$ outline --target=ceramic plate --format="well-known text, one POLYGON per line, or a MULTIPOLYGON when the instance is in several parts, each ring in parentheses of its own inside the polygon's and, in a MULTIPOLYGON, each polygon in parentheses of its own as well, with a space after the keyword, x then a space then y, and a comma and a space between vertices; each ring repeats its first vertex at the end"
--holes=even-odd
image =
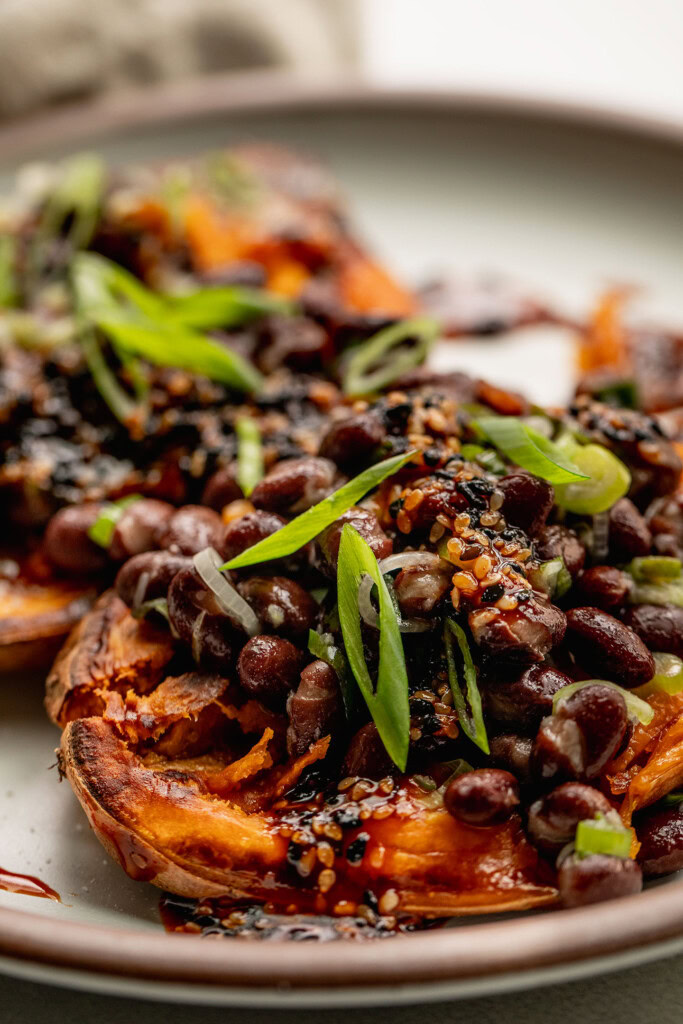
MULTIPOLYGON (((596 112, 530 107, 509 98, 378 93, 356 85, 311 87, 264 76, 201 83, 59 114, 0 132, 0 185, 8 181, 13 167, 27 159, 56 156, 75 148, 96 148, 114 162, 182 156, 243 139, 270 139, 306 149, 327 159, 348 194, 354 215, 377 253, 409 281, 423 280, 440 270, 505 272, 570 313, 584 313, 604 284, 615 281, 642 285, 642 315, 683 325, 683 201, 683 131, 596 112)), ((58 785, 53 752, 59 736, 43 716, 40 678, 6 678, 0 687, 0 866, 39 876, 61 894, 62 903, 0 892, 0 969, 18 975, 103 991, 198 1002, 251 1005, 330 1005, 404 1002, 487 993, 570 978, 644 961, 683 949, 683 881, 671 879, 636 897, 578 910, 485 921, 462 920, 451 928, 367 944, 297 945, 213 942, 161 931, 154 888, 129 880, 100 848, 67 784, 58 785)), ((435 353, 439 364, 463 368, 524 391, 545 404, 565 401, 572 388, 571 340, 565 332, 535 329, 510 340, 451 343, 435 353)))

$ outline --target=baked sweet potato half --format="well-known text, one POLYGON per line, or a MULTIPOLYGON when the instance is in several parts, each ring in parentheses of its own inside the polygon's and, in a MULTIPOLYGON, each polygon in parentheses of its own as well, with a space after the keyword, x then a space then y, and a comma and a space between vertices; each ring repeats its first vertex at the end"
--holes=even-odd
POLYGON ((170 634, 133 618, 115 594, 107 593, 79 625, 60 656, 48 681, 47 709, 55 722, 64 727, 59 761, 101 842, 132 877, 143 879, 178 894, 190 896, 228 896, 267 901, 279 909, 322 913, 351 911, 369 888, 388 912, 433 916, 516 910, 552 903, 557 896, 550 873, 524 836, 518 816, 484 830, 459 823, 408 776, 375 781, 361 779, 332 786, 324 782, 331 754, 330 737, 322 737, 301 757, 285 756, 286 717, 244 697, 228 679, 205 672, 183 672, 170 634))

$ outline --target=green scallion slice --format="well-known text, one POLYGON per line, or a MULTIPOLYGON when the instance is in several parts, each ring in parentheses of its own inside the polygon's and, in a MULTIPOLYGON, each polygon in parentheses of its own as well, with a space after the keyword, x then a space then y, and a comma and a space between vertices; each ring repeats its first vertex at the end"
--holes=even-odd
POLYGON ((588 856, 594 854, 601 854, 613 856, 625 859, 629 857, 632 840, 631 832, 620 824, 618 816, 597 814, 594 819, 586 819, 579 822, 576 829, 575 846, 575 852, 580 856, 588 856))
POLYGON ((237 438, 237 480, 245 496, 249 496, 256 485, 263 478, 264 470, 263 448, 259 426, 253 418, 246 416, 239 416, 235 423, 235 431, 237 438))
POLYGON ((561 688, 553 697, 553 712, 555 712, 560 702, 570 697, 584 687, 592 685, 603 685, 614 689, 621 693, 626 703, 627 712, 630 717, 635 717, 640 723, 647 725, 653 718, 654 710, 648 703, 633 692, 625 689, 612 682, 600 679, 590 679, 573 683, 561 688))
POLYGON ((86 326, 81 330, 80 341, 84 356, 86 362, 96 388, 111 411, 118 420, 125 425, 131 423, 138 408, 137 404, 133 400, 121 386, 115 374, 106 362, 99 343, 92 328, 86 326))
POLYGON ((286 556, 297 551, 321 532, 385 479, 398 471, 414 457, 416 451, 412 450, 406 453, 389 458, 368 468, 317 504, 307 510, 277 531, 236 556, 223 566, 224 569, 235 569, 286 556))
POLYGON ((534 588, 543 591, 551 598, 560 598, 566 594, 572 585, 572 579, 561 556, 558 556, 540 564, 537 568, 532 569, 528 572, 528 577, 534 588))
POLYGON ((663 798, 662 803, 666 806, 676 806, 683 803, 683 791, 678 791, 676 792, 672 792, 668 794, 663 798))
POLYGON ((140 499, 142 495, 129 495, 117 501, 105 504, 99 514, 97 519, 88 530, 88 535, 91 540, 103 548, 108 549, 111 543, 116 526, 126 508, 140 499))
POLYGON ((405 770, 408 755, 410 720, 407 671, 401 636, 393 604, 374 554, 369 546, 348 522, 342 529, 337 570, 339 615, 346 653, 351 670, 356 680, 388 754, 401 771, 405 770), (373 579, 379 593, 379 663, 376 688, 374 687, 365 659, 358 604, 358 592, 361 581, 366 574, 373 579))
POLYGON ((637 689, 637 696, 645 698, 656 692, 663 692, 675 695, 683 690, 683 661, 674 654, 657 652, 652 655, 655 662, 655 672, 651 680, 637 689))
POLYGON ((16 254, 16 240, 14 236, 3 233, 0 237, 0 308, 10 308, 16 305, 17 301, 16 254))
POLYGON ((343 391, 351 397, 371 394, 381 390, 405 373, 425 360, 432 345, 439 333, 440 328, 437 322, 428 318, 417 318, 402 321, 382 330, 368 340, 359 344, 348 359, 343 377, 343 391))
POLYGON ((227 329, 245 324, 257 318, 269 315, 291 315, 296 309, 292 302, 281 297, 262 290, 238 286, 205 288, 186 295, 176 296, 167 296, 167 316, 172 320, 196 329, 222 328, 227 329))
POLYGON ((558 506, 574 514, 594 516, 607 511, 622 497, 628 492, 631 482, 631 475, 626 466, 609 449, 597 444, 578 445, 575 441, 570 450, 570 457, 586 480, 559 484, 555 489, 555 499, 558 506))
POLYGON ((75 249, 85 248, 92 239, 96 226, 103 195, 105 176, 105 167, 101 158, 94 153, 81 153, 64 162, 61 167, 58 179, 44 207, 38 229, 38 239, 55 236, 69 219, 68 237, 75 249))
POLYGON ((683 608, 683 581, 678 580, 668 582, 636 583, 630 592, 628 598, 629 602, 633 604, 650 604, 663 606, 669 603, 683 608))
POLYGON ((333 668, 337 675, 339 681, 342 697, 347 718, 351 717, 355 708, 355 688, 347 660, 342 650, 335 644, 334 637, 331 633, 319 633, 310 628, 308 638, 308 650, 316 658, 325 662, 333 668))
POLYGON ((480 694, 478 689, 476 671, 465 632, 453 619, 447 619, 445 623, 444 635, 449 681, 460 723, 466 735, 486 754, 490 753, 480 694), (454 641, 458 648, 462 659, 464 680, 467 694, 467 703, 458 676, 458 671, 454 649, 454 641))
POLYGON ((572 483, 587 479, 588 475, 569 458, 558 445, 515 417, 484 416, 476 419, 473 424, 512 462, 533 474, 555 485, 572 483))
POLYGON ((681 562, 678 558, 663 556, 634 557, 627 567, 627 570, 637 582, 656 582, 662 580, 667 581, 680 578, 682 569, 681 562))

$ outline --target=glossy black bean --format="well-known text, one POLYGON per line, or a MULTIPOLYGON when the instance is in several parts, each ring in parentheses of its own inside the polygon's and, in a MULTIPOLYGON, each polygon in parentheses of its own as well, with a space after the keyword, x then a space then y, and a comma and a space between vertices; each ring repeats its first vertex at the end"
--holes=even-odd
POLYGON ((577 907, 634 894, 642 891, 642 873, 638 864, 632 860, 597 854, 584 857, 571 855, 562 862, 558 872, 558 886, 563 907, 577 907))
POLYGON ((559 556, 563 558, 564 564, 571 576, 575 578, 584 566, 586 555, 586 550, 574 531, 560 524, 555 524, 543 527, 535 541, 535 550, 538 557, 542 560, 549 560, 559 556))
POLYGON ((417 564, 411 564, 399 572, 394 581, 394 592, 404 617, 429 617, 450 590, 452 586, 453 567, 446 563, 436 554, 425 551, 423 561, 417 564))
POLYGON ((630 499, 624 497, 615 503, 609 511, 609 533, 608 538, 610 558, 617 562, 627 562, 634 557, 648 555, 652 542, 652 534, 644 517, 630 499))
POLYGON ((168 590, 168 609, 171 626, 177 634, 189 647, 196 662, 207 668, 226 673, 233 667, 235 649, 244 638, 217 603, 215 596, 205 585, 193 565, 176 573, 168 590))
POLYGON ((581 667, 593 677, 607 679, 627 688, 638 687, 653 677, 655 665, 652 655, 638 635, 622 622, 596 607, 578 607, 567 611, 567 645, 581 667))
POLYGON ((44 550, 47 557, 56 568, 71 574, 88 574, 100 571, 106 567, 109 561, 107 551, 88 538, 88 531, 98 519, 102 506, 96 502, 64 508, 51 517, 46 529, 44 539, 44 550))
POLYGON ((653 548, 656 553, 672 557, 683 558, 683 494, 669 494, 664 497, 656 498, 648 508, 645 514, 646 520, 653 537, 653 548))
POLYGON ((480 647, 483 658, 491 660, 501 665, 522 667, 543 661, 550 650, 562 641, 566 626, 565 615, 560 609, 539 597, 519 604, 517 609, 506 611, 492 609, 493 617, 488 616, 489 609, 484 607, 469 614, 469 623, 475 643, 480 647))
POLYGON ((109 556, 115 561, 120 562, 140 553, 150 551, 158 546, 158 539, 174 513, 174 507, 168 503, 152 499, 142 498, 125 507, 115 526, 109 548, 109 556))
POLYGON ((297 515, 320 501, 333 490, 337 467, 330 460, 316 457, 303 457, 284 460, 276 464, 256 486, 252 492, 251 499, 254 505, 267 511, 297 515))
POLYGON ((285 638, 267 635, 258 635, 251 638, 243 648, 238 659, 237 669, 241 685, 249 695, 270 705, 282 706, 299 681, 304 656, 302 652, 285 638))
POLYGON ((166 551, 151 551, 138 554, 127 560, 119 570, 115 582, 115 587, 120 598, 131 608, 136 607, 149 600, 166 597, 171 583, 175 575, 183 569, 189 569, 192 563, 189 557, 166 551))
POLYGON ((638 860, 646 877, 662 875, 683 869, 683 803, 675 806, 651 808, 639 814, 634 822, 638 839, 641 844, 638 854, 638 860))
POLYGON ((320 456, 330 459, 338 466, 346 471, 357 470, 367 463, 373 453, 384 437, 385 428, 378 414, 369 411, 354 414, 331 424, 321 440, 319 451, 320 456))
POLYGON ((558 852, 561 848, 574 839, 577 825, 581 820, 592 819, 599 813, 606 814, 612 810, 612 806, 604 795, 598 790, 583 783, 573 781, 562 784, 531 805, 529 809, 527 828, 530 836, 535 845, 544 852, 558 852))
POLYGON ((599 683, 583 687, 567 699, 560 702, 555 713, 542 721, 534 743, 533 762, 535 773, 542 779, 569 779, 590 780, 598 777, 604 767, 620 748, 628 726, 628 718, 625 701, 619 691, 599 683))
POLYGON ((287 748, 290 756, 298 756, 307 752, 311 745, 325 735, 334 735, 343 721, 343 707, 339 683, 336 672, 325 662, 318 660, 305 667, 301 673, 299 684, 295 692, 291 693, 287 701, 287 713, 289 721, 287 732, 287 748))
POLYGON ((317 541, 318 552, 321 557, 321 567, 330 574, 336 573, 339 548, 343 526, 348 522, 368 544, 378 560, 386 557, 392 553, 393 544, 380 525, 375 515, 369 510, 354 506, 347 511, 318 536, 317 541))
POLYGON ((675 654, 683 659, 683 608, 675 605, 651 605, 644 604, 628 606, 621 616, 626 625, 631 628, 651 651, 675 654))
POLYGON ((234 462, 227 466, 217 470, 207 481, 202 494, 201 505, 209 507, 220 513, 223 507, 238 499, 243 498, 243 492, 236 479, 236 466, 234 462))
POLYGON ((580 576, 576 586, 576 591, 572 593, 572 599, 583 605, 592 606, 608 611, 621 607, 625 603, 632 588, 633 582, 630 575, 615 567, 606 565, 598 565, 585 570, 580 576))
POLYGON ((220 516, 213 509, 196 505, 188 505, 176 510, 159 534, 159 547, 176 550, 185 555, 193 555, 208 547, 218 548, 223 538, 223 526, 220 516))
POLYGON ((512 724, 522 731, 535 730, 543 717, 551 713, 553 697, 558 690, 572 682, 569 677, 551 666, 537 665, 528 669, 517 679, 511 682, 499 681, 486 683, 484 691, 487 712, 499 722, 512 724))
POLYGON ((266 628, 271 628, 282 635, 295 637, 305 633, 313 626, 318 609, 317 604, 307 591, 293 580, 281 576, 265 577, 254 576, 240 583, 238 589, 240 593, 254 609, 266 628))
POLYGON ((220 549, 227 561, 234 558, 248 548, 276 532, 287 523, 285 519, 274 513, 258 509, 230 522, 225 528, 220 549))
POLYGON ((554 504, 554 489, 549 483, 529 473, 520 471, 501 478, 496 486, 503 492, 504 498, 501 510, 507 523, 520 528, 532 536, 538 533, 544 526, 554 504))
POLYGON ((490 738, 490 750, 492 763, 495 767, 502 768, 510 772, 524 785, 528 784, 532 779, 531 760, 533 742, 530 737, 509 733, 504 733, 490 738))
POLYGON ((397 769, 388 754, 380 737, 374 722, 370 722, 360 728, 352 738, 346 753, 343 764, 343 772, 345 776, 355 776, 377 780, 396 773, 397 769))
POLYGON ((459 776, 449 783, 444 794, 444 801, 446 808, 453 817, 466 824, 473 826, 489 826, 506 820, 515 810, 519 804, 519 788, 517 780, 511 773, 498 769, 487 768, 465 773, 459 776))

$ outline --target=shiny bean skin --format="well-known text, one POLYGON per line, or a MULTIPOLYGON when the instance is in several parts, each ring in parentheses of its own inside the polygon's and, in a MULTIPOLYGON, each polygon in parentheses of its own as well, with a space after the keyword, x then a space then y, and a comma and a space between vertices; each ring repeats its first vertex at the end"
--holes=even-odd
POLYGON ((624 497, 615 503, 609 511, 609 533, 608 538, 610 558, 617 562, 628 562, 634 557, 648 555, 652 542, 652 534, 643 515, 639 511, 632 501, 624 497))
POLYGON ((203 666, 224 673, 230 671, 234 663, 235 648, 244 639, 244 634, 238 632, 231 620, 223 613, 212 592, 208 590, 193 566, 177 573, 172 580, 168 592, 168 611, 171 625, 178 635, 191 649, 195 661, 203 666))
POLYGON ((636 861, 599 854, 594 854, 584 857, 572 854, 563 861, 558 872, 558 886, 562 903, 565 908, 577 907, 634 894, 642 891, 642 872, 636 861))
POLYGON ((598 777, 605 766, 620 748, 628 726, 628 717, 624 697, 612 687, 597 683, 583 687, 565 700, 561 701, 555 713, 542 721, 535 740, 532 758, 536 775, 544 779, 569 779, 590 780, 598 777))
POLYGON ((459 776, 450 782, 444 794, 444 802, 447 810, 456 819, 470 826, 489 826, 503 822, 514 812, 519 804, 519 787, 516 779, 511 773, 498 769, 479 769, 459 776))
POLYGON ((115 582, 115 587, 119 596, 129 608, 134 608, 147 601, 167 597, 168 589, 175 575, 182 570, 191 568, 192 563, 189 557, 166 551, 151 551, 138 554, 127 560, 119 570, 115 582))
POLYGON ((44 548, 46 556, 55 567, 68 573, 79 574, 87 574, 100 571, 105 568, 109 561, 107 551, 92 541, 87 532, 99 517, 102 506, 96 502, 64 508, 51 517, 46 529, 44 539, 44 548))
POLYGON ((679 558, 683 556, 683 495, 679 493, 658 498, 653 501, 646 511, 646 520, 653 537, 653 549, 659 554, 679 558))
POLYGON ((364 466, 385 436, 385 429, 378 415, 372 412, 361 412, 334 423, 328 429, 320 442, 319 455, 329 459, 345 471, 364 466))
POLYGON ((251 638, 242 649, 237 664, 237 669, 241 685, 251 696, 267 704, 279 707, 283 705, 291 692, 297 687, 304 657, 303 653, 289 641, 283 638, 269 635, 258 635, 251 638))
POLYGON ((452 584, 453 567, 443 563, 442 559, 434 553, 424 552, 424 563, 408 566, 400 571, 394 580, 394 592, 405 618, 429 616, 449 592, 452 584))
POLYGON ((502 768, 510 772, 524 785, 530 783, 532 779, 531 760, 533 745, 532 738, 510 733, 504 733, 490 738, 490 744, 491 760, 495 767, 502 768))
POLYGON ((554 501, 554 489, 549 483, 529 473, 520 471, 501 478, 496 485, 503 492, 504 498, 501 510, 507 523, 522 529, 531 536, 537 534, 543 527, 553 507, 554 501))
POLYGON ((675 605, 642 605, 630 605, 622 614, 622 619, 627 626, 631 628, 651 651, 675 654, 683 659, 683 608, 675 605))
POLYGON ((333 668, 321 660, 316 660, 302 670, 297 690, 291 693, 287 701, 287 714, 290 722, 287 731, 287 748, 289 756, 299 756, 306 753, 312 744, 325 735, 334 735, 343 718, 343 707, 340 687, 337 675, 333 668))
POLYGON ((572 682, 570 678, 553 667, 545 665, 537 665, 528 669, 517 679, 511 682, 495 682, 487 683, 484 690, 486 711, 499 722, 514 725, 522 731, 535 730, 543 717, 551 713, 553 697, 558 690, 572 682))
POLYGON ((566 625, 565 614, 558 608, 546 601, 538 598, 520 604, 517 609, 506 611, 495 609, 496 615, 491 619, 489 615, 490 609, 484 607, 470 613, 469 622, 474 640, 481 650, 482 657, 502 665, 523 667, 543 661, 549 651, 563 641, 566 625))
POLYGON ((638 860, 646 877, 662 875, 683 869, 683 804, 672 807, 649 809, 639 814, 634 823, 641 846, 638 855, 638 860))
POLYGON ((217 548, 222 542, 224 529, 220 516, 213 509, 195 505, 187 505, 174 512, 164 529, 160 531, 159 542, 162 548, 177 550, 182 554, 193 555, 208 547, 217 548))
POLYGON ((252 607, 266 627, 270 627, 277 632, 287 636, 295 637, 305 633, 313 626, 318 609, 317 604, 307 591, 293 580, 281 576, 259 577, 254 576, 237 585, 239 592, 252 607))
POLYGON ((286 524, 286 520, 277 514, 258 509, 230 522, 225 528, 220 549, 226 560, 234 558, 248 548, 276 532, 286 524))
POLYGON ((580 601, 583 605, 594 606, 606 611, 610 611, 624 605, 632 588, 633 582, 629 574, 615 567, 606 565, 592 567, 584 571, 579 578, 576 588, 576 600, 580 601))
POLYGON ((538 848, 547 853, 559 852, 562 847, 574 839, 576 827, 581 820, 592 819, 599 813, 606 814, 612 810, 612 806, 604 795, 598 790, 585 784, 573 781, 564 783, 554 789, 531 805, 528 816, 527 829, 531 839, 538 848))
POLYGON ((595 678, 604 678, 631 689, 643 684, 653 677, 655 666, 653 656, 636 633, 617 619, 596 607, 578 607, 567 611, 567 643, 574 656, 583 669, 595 678))
POLYGON ((343 526, 348 522, 368 544, 378 560, 386 557, 393 552, 393 544, 380 525, 375 515, 370 511, 354 505, 317 537, 317 547, 322 558, 321 567, 330 574, 336 573, 339 548, 343 526))
POLYGON ((125 507, 114 529, 109 549, 110 558, 117 562, 121 562, 135 555, 152 550, 157 547, 158 538, 176 510, 169 503, 153 499, 142 498, 125 507))
POLYGON ((586 555, 586 550, 574 531, 560 524, 554 524, 545 527, 541 530, 535 542, 535 549, 538 556, 541 560, 549 560, 559 556, 563 558, 564 564, 571 576, 575 578, 584 566, 586 555))
POLYGON ((352 738, 346 753, 342 771, 345 776, 355 776, 377 780, 396 773, 396 768, 385 749, 374 722, 370 722, 360 728, 352 738))
POLYGON ((207 481, 202 494, 201 505, 209 507, 215 511, 220 513, 223 507, 238 499, 243 498, 243 492, 236 479, 236 467, 234 463, 217 470, 207 481))
POLYGON ((276 464, 263 479, 257 484, 252 493, 251 500, 255 507, 274 512, 297 515, 320 501, 334 489, 334 483, 337 470, 335 464, 328 459, 316 457, 304 457, 284 460, 276 464))

